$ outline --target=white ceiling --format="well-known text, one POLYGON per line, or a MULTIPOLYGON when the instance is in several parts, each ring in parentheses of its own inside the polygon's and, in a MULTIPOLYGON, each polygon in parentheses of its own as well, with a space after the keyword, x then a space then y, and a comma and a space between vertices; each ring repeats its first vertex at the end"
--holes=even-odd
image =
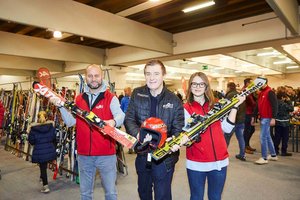
MULTIPOLYGON (((44 65, 49 67, 50 71, 54 74, 60 73, 60 76, 75 74, 89 63, 104 63, 108 65, 123 65, 128 66, 126 79, 144 80, 142 69, 146 61, 153 58, 161 59, 167 67, 167 80, 180 80, 182 76, 187 78, 196 71, 203 71, 213 78, 222 77, 229 77, 268 75, 277 75, 300 72, 300 35, 292 35, 287 29, 285 24, 273 13, 217 25, 205 28, 175 34, 171 34, 156 30, 152 27, 134 23, 129 20, 120 18, 120 13, 116 15, 109 14, 98 9, 90 8, 72 1, 56 1, 46 0, 42 3, 37 0, 31 0, 32 5, 38 5, 42 7, 49 6, 49 9, 59 11, 53 19, 53 12, 42 10, 26 15, 28 7, 25 2, 19 4, 23 6, 14 6, 14 10, 1 9, 0 18, 11 18, 22 23, 31 23, 36 26, 39 22, 44 26, 59 24, 64 29, 79 35, 86 35, 90 37, 97 33, 97 37, 105 37, 101 31, 107 30, 105 35, 107 39, 123 40, 127 39, 133 46, 128 45, 107 50, 84 47, 77 45, 72 45, 57 41, 32 38, 0 32, 0 74, 13 74, 12 69, 19 69, 18 75, 25 74, 30 76, 31 68, 35 70, 39 67, 40 60, 44 59, 44 65), (79 12, 83 12, 90 23, 88 29, 79 26, 86 24, 79 12), (54 19, 64 17, 77 23, 71 24, 54 19), (108 25, 113 21, 118 22, 118 29, 112 33, 113 28, 108 25), (277 56, 259 56, 260 53, 277 52, 277 56), (274 64, 274 62, 288 59, 292 62, 287 64, 274 64), (62 11, 64 6, 72 8, 66 12, 62 11), (173 49, 170 49, 170 38, 173 38, 173 49), (108 19, 96 22, 100 24, 96 25, 95 16, 99 19, 108 19), (162 51, 162 46, 167 46, 168 51, 162 51), (288 66, 298 66, 298 68, 287 69, 288 66), (131 28, 136 26, 134 30, 128 30, 129 24, 131 28), (165 37, 162 42, 156 42, 165 37), (82 63, 80 67, 74 66, 82 63), (151 40, 154 35, 156 40, 151 40), (149 36, 145 32, 153 34, 149 36), (68 65, 68 62, 76 63, 68 65), (126 33, 119 37, 122 32, 126 33), (17 59, 12 58, 15 55, 17 59)), ((3 5, 10 6, 14 4, 10 1, 0 0, 3 5)), ((137 7, 132 10, 125 11, 133 13, 146 8, 137 7)))

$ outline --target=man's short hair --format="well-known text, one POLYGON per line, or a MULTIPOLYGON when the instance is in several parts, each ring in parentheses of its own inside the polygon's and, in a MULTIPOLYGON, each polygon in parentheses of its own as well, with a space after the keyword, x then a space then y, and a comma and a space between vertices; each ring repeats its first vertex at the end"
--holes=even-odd
POLYGON ((244 80, 244 85, 246 85, 246 84, 251 82, 252 78, 247 78, 245 79, 244 80))
POLYGON ((228 82, 227 87, 228 89, 229 87, 230 92, 232 90, 236 90, 236 84, 233 82, 228 82))
POLYGON ((151 60, 147 62, 144 68, 144 73, 145 75, 145 71, 147 67, 147 66, 160 65, 162 70, 162 74, 165 75, 166 73, 166 69, 163 63, 159 60, 151 60))

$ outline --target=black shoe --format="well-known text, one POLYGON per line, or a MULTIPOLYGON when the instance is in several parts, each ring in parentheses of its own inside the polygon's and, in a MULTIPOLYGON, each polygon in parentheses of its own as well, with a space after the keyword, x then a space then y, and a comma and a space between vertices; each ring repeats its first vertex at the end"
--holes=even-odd
POLYGON ((281 153, 281 156, 292 156, 292 153, 281 153))
POLYGON ((252 146, 248 146, 245 148, 251 151, 256 151, 256 149, 251 147, 252 146))
POLYGON ((242 156, 238 154, 238 155, 235 156, 236 158, 242 161, 246 161, 246 160, 245 156, 242 156))

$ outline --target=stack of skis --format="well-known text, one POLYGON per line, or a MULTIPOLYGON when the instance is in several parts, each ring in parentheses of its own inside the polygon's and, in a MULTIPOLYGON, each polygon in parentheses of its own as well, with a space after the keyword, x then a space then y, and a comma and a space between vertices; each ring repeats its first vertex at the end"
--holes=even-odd
MULTIPOLYGON (((0 99, 2 102, 5 109, 5 115, 3 123, 3 132, 6 136, 5 149, 18 157, 21 157, 25 160, 30 161, 33 149, 31 145, 29 144, 27 139, 31 123, 37 122, 38 118, 38 113, 41 111, 46 111, 49 120, 53 120, 55 122, 56 134, 57 161, 52 164, 49 164, 49 168, 55 170, 56 163, 61 163, 61 167, 55 171, 61 174, 63 170, 68 172, 66 176, 71 178, 73 180, 79 182, 76 158, 75 130, 74 127, 67 128, 63 121, 57 108, 48 101, 48 99, 38 94, 32 90, 23 91, 20 83, 14 83, 11 91, 6 91, 2 89, 0 92, 0 99), (67 163, 63 164, 64 159, 67 155, 67 163)), ((53 89, 59 94, 72 101, 74 100, 76 92, 63 87, 62 89, 53 89)))

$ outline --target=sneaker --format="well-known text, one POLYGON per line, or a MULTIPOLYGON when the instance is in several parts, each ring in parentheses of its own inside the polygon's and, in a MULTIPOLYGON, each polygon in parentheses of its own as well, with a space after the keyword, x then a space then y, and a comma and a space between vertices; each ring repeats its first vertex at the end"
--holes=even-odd
POLYGON ((292 156, 292 153, 281 153, 281 156, 292 156))
POLYGON ((246 161, 246 157, 244 156, 242 156, 238 154, 238 155, 235 156, 236 158, 242 161, 246 161))
POLYGON ((263 158, 259 158, 256 162, 255 160, 255 164, 264 165, 262 164, 267 164, 268 162, 268 160, 266 160, 263 158))
POLYGON ((42 187, 41 191, 42 193, 46 193, 50 192, 50 190, 48 186, 49 185, 45 185, 43 186, 42 187))
POLYGON ((277 158, 279 157, 275 156, 268 155, 267 160, 276 161, 279 159, 277 158))
POLYGON ((245 151, 245 153, 249 154, 253 154, 254 152, 246 148, 245 151))

